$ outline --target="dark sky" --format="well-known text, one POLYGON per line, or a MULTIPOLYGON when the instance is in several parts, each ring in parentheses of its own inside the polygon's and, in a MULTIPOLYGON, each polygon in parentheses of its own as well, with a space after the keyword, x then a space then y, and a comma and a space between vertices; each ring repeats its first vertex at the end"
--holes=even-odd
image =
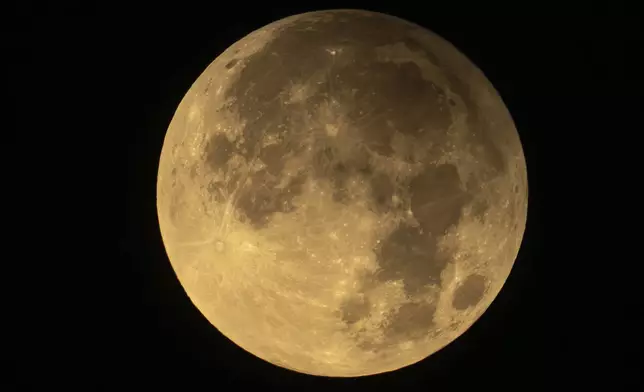
POLYGON ((605 191, 606 186, 588 187, 599 175, 605 182, 621 173, 600 165, 612 148, 606 134, 625 127, 617 113, 635 111, 634 103, 626 94, 637 81, 639 64, 630 58, 640 43, 633 11, 615 1, 600 5, 529 2, 479 2, 409 2, 409 6, 374 7, 354 2, 342 4, 340 8, 364 8, 393 14, 425 26, 451 42, 480 67, 503 97, 520 132, 528 164, 530 195, 528 226, 517 264, 501 294, 484 316, 455 343, 423 362, 397 372, 363 379, 327 379, 300 375, 265 363, 237 347, 218 333, 192 305, 176 279, 165 254, 157 224, 155 198, 156 170, 164 135, 178 103, 198 75, 222 50, 254 29, 290 14, 339 6, 328 3, 298 7, 258 7, 250 2, 229 3, 180 1, 145 5, 65 6, 58 4, 43 8, 24 1, 8 19, 3 45, 9 70, 4 74, 14 106, 15 132, 9 132, 7 183, 14 189, 8 214, 12 235, 9 242, 19 271, 7 283, 15 332, 10 337, 9 385, 27 391, 33 384, 85 386, 84 390, 179 388, 190 391, 197 386, 224 391, 255 387, 269 390, 297 387, 309 390, 347 389, 456 390, 486 389, 541 390, 578 386, 597 375, 583 364, 606 360, 626 372, 633 363, 627 356, 604 357, 598 351, 607 345, 588 331, 589 325, 604 324, 602 310, 585 305, 580 296, 590 285, 578 271, 600 255, 583 255, 580 249, 605 237, 599 233, 581 236, 581 229, 593 223, 585 216, 587 195, 605 191), (576 328, 577 319, 593 315, 590 321, 576 328))

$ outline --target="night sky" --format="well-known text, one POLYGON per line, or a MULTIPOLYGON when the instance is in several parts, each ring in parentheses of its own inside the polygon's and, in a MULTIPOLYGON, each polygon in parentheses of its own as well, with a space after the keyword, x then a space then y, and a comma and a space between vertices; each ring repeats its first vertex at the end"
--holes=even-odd
MULTIPOLYGON (((604 356, 599 352, 609 345, 588 329, 603 323, 603 312, 579 299, 594 285, 581 275, 600 257, 599 251, 581 251, 605 236, 597 232, 581 235, 595 222, 587 216, 590 195, 607 191, 605 185, 590 187, 589 182, 610 182, 621 172, 602 166, 612 148, 604 135, 629 128, 611 111, 634 112, 634 101, 624 95, 638 79, 641 57, 631 61, 630 55, 641 43, 632 11, 614 2, 594 6, 536 2, 423 2, 377 7, 356 2, 307 4, 299 7, 271 7, 248 2, 176 2, 132 5, 39 7, 27 1, 15 7, 15 17, 9 16, 3 45, 9 70, 5 75, 16 121, 5 155, 10 196, 8 215, 10 257, 3 261, 19 270, 6 275, 11 329, 5 390, 43 390, 35 385, 81 387, 86 391, 142 389, 220 390, 306 388, 310 390, 464 390, 481 389, 547 390, 579 386, 581 381, 600 385, 591 363, 604 362, 603 375, 614 365, 626 376, 635 363, 629 354, 604 356), (390 13, 428 28, 456 46, 484 72, 506 103, 522 139, 528 167, 529 197, 527 230, 516 264, 502 292, 481 319, 454 343, 424 361, 395 372, 359 379, 332 379, 302 375, 272 365, 249 354, 221 335, 193 306, 174 275, 162 244, 156 213, 156 173, 164 135, 179 102, 192 83, 219 53, 253 30, 291 14, 331 8, 360 8, 390 13)), ((612 390, 634 389, 613 385, 612 390)))

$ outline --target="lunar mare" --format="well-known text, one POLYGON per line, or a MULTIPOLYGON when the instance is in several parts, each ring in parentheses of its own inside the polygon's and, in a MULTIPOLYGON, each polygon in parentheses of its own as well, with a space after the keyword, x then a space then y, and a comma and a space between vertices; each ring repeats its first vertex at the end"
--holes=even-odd
POLYGON ((468 59, 443 39, 416 25, 388 15, 364 11, 342 10, 309 13, 286 18, 253 32, 227 49, 201 74, 181 102, 168 129, 160 159, 157 188, 157 208, 163 240, 173 268, 192 302, 217 329, 244 349, 269 362, 304 373, 340 377, 365 375, 394 370, 421 360, 453 341, 475 322, 498 294, 515 261, 525 227, 527 208, 527 173, 521 144, 510 115, 489 81, 468 59))

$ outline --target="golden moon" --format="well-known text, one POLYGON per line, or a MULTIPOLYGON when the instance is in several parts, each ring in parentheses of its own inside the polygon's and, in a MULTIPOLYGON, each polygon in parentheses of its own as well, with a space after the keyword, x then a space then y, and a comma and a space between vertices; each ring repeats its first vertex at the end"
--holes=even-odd
POLYGON ((473 63, 444 39, 412 23, 384 14, 351 9, 298 14, 267 25, 233 44, 207 67, 183 98, 169 126, 160 157, 157 186, 158 219, 165 247, 175 273, 193 303, 222 334, 250 353, 279 366, 307 374, 342 377, 367 375, 390 371, 418 362, 452 342, 480 317, 500 291, 516 259, 525 228, 527 211, 527 170, 521 142, 509 112, 493 86, 473 63))

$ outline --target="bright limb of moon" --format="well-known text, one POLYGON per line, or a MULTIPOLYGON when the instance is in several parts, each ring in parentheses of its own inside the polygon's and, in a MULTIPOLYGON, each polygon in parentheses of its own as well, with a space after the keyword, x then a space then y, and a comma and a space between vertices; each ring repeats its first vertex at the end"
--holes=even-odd
POLYGON ((445 40, 418 26, 388 15, 364 11, 342 10, 309 13, 286 18, 253 32, 228 48, 201 74, 181 102, 168 129, 160 159, 157 188, 158 216, 164 244, 177 277, 195 305, 218 330, 244 349, 269 362, 304 373, 339 377, 373 374, 401 368, 431 355, 458 337, 478 319, 500 291, 511 270, 524 233, 527 211, 527 175, 524 155, 515 125, 500 97, 479 69, 445 40))

